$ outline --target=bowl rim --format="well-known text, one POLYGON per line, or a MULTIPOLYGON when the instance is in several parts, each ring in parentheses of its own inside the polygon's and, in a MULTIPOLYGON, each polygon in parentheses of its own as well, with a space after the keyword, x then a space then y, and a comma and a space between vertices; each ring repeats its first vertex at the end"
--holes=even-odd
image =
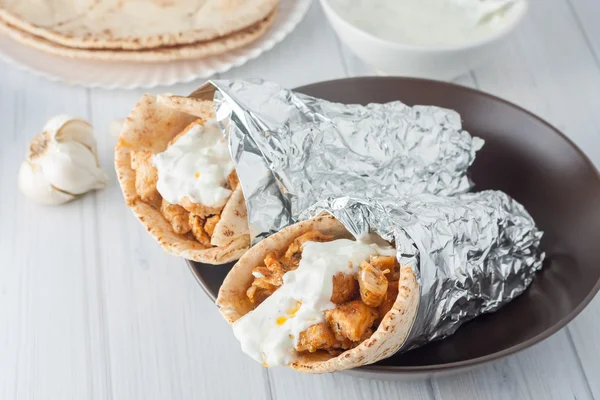
MULTIPOLYGON (((330 0, 319 0, 331 24, 332 19, 352 32, 380 45, 399 50, 406 50, 425 53, 444 52, 451 52, 467 50, 477 48, 499 40, 507 36, 515 30, 520 24, 528 13, 529 5, 529 0, 518 0, 515 6, 517 9, 517 14, 512 21, 494 33, 480 39, 465 42, 461 44, 441 45, 416 45, 391 41, 381 38, 358 27, 349 22, 338 13, 329 3, 330 0)), ((334 28, 339 35, 338 29, 334 28)))
MULTIPOLYGON (((496 352, 475 358, 447 363, 416 366, 366 365, 353 369, 354 374, 358 373, 366 377, 389 376, 397 375, 421 377, 425 374, 466 370, 509 356, 533 346, 548 338, 563 328, 582 312, 589 304, 600 290, 600 281, 599 279, 583 300, 569 314, 558 321, 552 326, 538 334, 518 344, 496 352)), ((445 86, 453 90, 457 90, 484 97, 501 103, 525 114, 541 123, 563 140, 579 155, 584 163, 593 171, 600 187, 600 172, 583 151, 567 136, 551 124, 535 114, 516 104, 492 94, 476 89, 453 83, 429 79, 406 77, 393 77, 371 76, 369 77, 361 77, 345 78, 323 81, 301 86, 292 90, 302 92, 312 86, 330 84, 343 81, 348 82, 358 81, 360 82, 394 80, 410 81, 445 86)), ((185 260, 192 274, 210 299, 215 302, 216 298, 210 291, 204 277, 196 272, 193 261, 185 260)))

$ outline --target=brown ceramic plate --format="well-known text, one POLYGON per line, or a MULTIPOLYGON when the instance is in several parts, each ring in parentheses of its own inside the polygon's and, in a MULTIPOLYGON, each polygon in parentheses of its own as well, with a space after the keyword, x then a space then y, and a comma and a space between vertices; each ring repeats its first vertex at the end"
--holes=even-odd
MULTIPOLYGON (((547 123, 518 106, 479 91, 451 84, 425 80, 400 78, 357 78, 324 82, 298 88, 299 92, 341 103, 380 103, 398 100, 410 105, 420 104, 441 106, 459 111, 464 121, 464 128, 472 134, 483 138, 486 142, 471 169, 471 175, 476 185, 476 190, 497 189, 505 191, 525 206, 545 233, 542 247, 548 253, 544 268, 536 277, 531 287, 521 296, 498 312, 481 316, 461 327, 455 335, 404 354, 398 354, 376 364, 350 371, 363 377, 386 378, 419 377, 462 370, 517 352, 550 336, 568 323, 585 307, 600 288, 600 176, 586 156, 565 136, 547 123)), ((217 267, 190 262, 191 269, 208 295, 214 300, 220 286, 231 265, 217 267)))

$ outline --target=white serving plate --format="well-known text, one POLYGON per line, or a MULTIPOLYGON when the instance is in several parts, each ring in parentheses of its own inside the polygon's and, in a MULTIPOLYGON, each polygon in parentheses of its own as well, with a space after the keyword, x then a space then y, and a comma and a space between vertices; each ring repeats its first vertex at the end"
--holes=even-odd
POLYGON ((169 85, 186 82, 201 78, 205 78, 241 65, 271 49, 285 38, 300 22, 306 14, 312 0, 280 0, 278 14, 273 25, 264 36, 247 46, 224 54, 200 59, 150 63, 91 61, 66 58, 50 54, 25 46, 0 33, 0 59, 18 66, 23 69, 51 80, 93 88, 117 89, 150 88, 161 85, 169 85))

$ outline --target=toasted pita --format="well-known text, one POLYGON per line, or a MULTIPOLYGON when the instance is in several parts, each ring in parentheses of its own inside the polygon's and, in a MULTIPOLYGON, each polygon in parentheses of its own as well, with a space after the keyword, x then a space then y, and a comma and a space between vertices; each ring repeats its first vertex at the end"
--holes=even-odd
POLYGON ((220 232, 214 240, 220 244, 216 247, 206 248, 200 243, 185 236, 174 233, 170 224, 159 211, 140 199, 135 189, 135 172, 131 167, 130 155, 132 151, 148 150, 155 153, 163 151, 171 140, 190 123, 199 117, 205 120, 215 117, 212 102, 192 99, 186 102, 178 99, 169 99, 167 95, 159 98, 146 94, 138 103, 125 121, 115 151, 115 166, 126 203, 146 228, 150 235, 156 239, 166 252, 192 260, 212 264, 221 264, 239 259, 249 246, 250 240, 247 223, 242 222, 246 212, 241 186, 237 188, 228 201, 215 228, 215 233, 220 232), (194 115, 167 105, 186 104, 186 111, 194 110, 194 115), (227 235, 222 234, 226 231, 227 235))
POLYGON ((273 12, 277 6, 279 0, 89 0, 0 0, 0 19, 22 31, 32 34, 63 46, 78 48, 97 49, 115 49, 136 50, 188 44, 220 38, 245 29, 257 23, 273 12))
POLYGON ((236 236, 241 232, 245 234, 249 234, 248 225, 248 219, 244 196, 240 185, 235 189, 221 213, 221 219, 216 226, 211 239, 211 244, 214 246, 223 246, 231 242, 231 238, 236 236))
MULTIPOLYGON (((417 312, 420 292, 416 277, 410 266, 402 266, 400 271, 399 294, 392 308, 385 316, 377 329, 370 337, 354 348, 334 357, 323 351, 302 355, 289 366, 302 372, 313 373, 335 372, 370 364, 391 356, 398 351, 408 336, 417 312)), ((220 289, 216 303, 225 319, 231 324, 253 309, 253 305, 246 296, 246 292, 254 280, 251 269, 262 264, 267 253, 274 251, 282 252, 299 236, 312 230, 317 230, 323 233, 333 235, 337 238, 349 237, 349 234, 340 222, 330 215, 323 215, 311 220, 296 223, 265 239, 246 252, 227 275, 220 289)))
POLYGON ((42 51, 59 56, 77 59, 105 61, 142 62, 165 62, 178 60, 203 58, 228 52, 247 45, 262 36, 272 24, 275 18, 275 11, 264 19, 245 29, 217 39, 184 45, 166 46, 143 50, 121 50, 117 49, 109 50, 82 49, 64 46, 22 30, 12 24, 0 21, 0 32, 6 34, 17 42, 42 51))
POLYGON ((197 99, 189 97, 173 95, 157 95, 156 98, 157 103, 167 108, 176 109, 181 112, 195 116, 198 118, 206 119, 207 116, 214 117, 214 106, 212 101, 198 101, 197 99))

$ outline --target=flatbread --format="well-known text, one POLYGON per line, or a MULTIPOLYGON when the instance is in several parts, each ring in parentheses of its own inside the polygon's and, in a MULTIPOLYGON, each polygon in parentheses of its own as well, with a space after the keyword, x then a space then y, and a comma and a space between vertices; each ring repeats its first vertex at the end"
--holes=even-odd
MULTIPOLYGON (((305 354, 288 366, 302 372, 313 373, 335 372, 370 364, 391 356, 398 351, 407 338, 415 318, 419 303, 420 293, 416 277, 410 266, 401 266, 398 296, 392 308, 385 316, 377 329, 372 336, 353 349, 348 350, 335 358, 326 352, 318 352, 305 354)), ((225 319, 231 324, 253 309, 253 305, 247 297, 246 292, 254 280, 252 269, 257 266, 263 264, 266 254, 273 251, 282 252, 299 236, 312 230, 333 235, 337 238, 348 237, 349 234, 340 222, 330 215, 323 215, 314 219, 294 224, 265 239, 246 252, 227 275, 220 289, 216 303, 225 319)))
POLYGON ((257 23, 273 12, 277 6, 279 0, 0 0, 0 19, 18 29, 67 47, 94 49, 117 49, 136 50, 195 43, 220 38, 245 29, 257 23))
POLYGON ((217 225, 216 225, 211 238, 211 244, 214 246, 225 246, 231 241, 231 237, 233 237, 241 232, 248 233, 248 219, 244 196, 240 184, 231 195, 221 213, 221 219, 217 225))
POLYGON ((247 45, 260 37, 270 28, 277 14, 273 12, 264 19, 245 29, 217 39, 185 45, 166 46, 143 50, 101 50, 72 48, 64 46, 22 30, 15 26, 0 20, 0 33, 5 33, 17 42, 48 53, 69 58, 88 60, 135 62, 165 62, 188 59, 197 59, 225 53, 247 45))
POLYGON ((216 241, 220 244, 216 247, 206 248, 199 242, 173 232, 171 225, 159 211, 140 199, 135 189, 135 171, 131 167, 131 151, 149 150, 155 153, 163 151, 171 140, 189 124, 200 117, 206 120, 214 117, 213 102, 191 99, 184 101, 179 98, 170 99, 169 96, 160 96, 144 95, 125 121, 115 151, 115 167, 124 197, 126 203, 146 228, 149 234, 156 239, 166 252, 195 261, 212 264, 221 264, 236 260, 248 249, 250 242, 247 219, 245 225, 242 221, 247 214, 240 185, 238 186, 228 201, 215 228, 216 241), (185 104, 184 110, 195 110, 193 115, 168 105, 185 104), (226 236, 221 232, 227 232, 226 236))

